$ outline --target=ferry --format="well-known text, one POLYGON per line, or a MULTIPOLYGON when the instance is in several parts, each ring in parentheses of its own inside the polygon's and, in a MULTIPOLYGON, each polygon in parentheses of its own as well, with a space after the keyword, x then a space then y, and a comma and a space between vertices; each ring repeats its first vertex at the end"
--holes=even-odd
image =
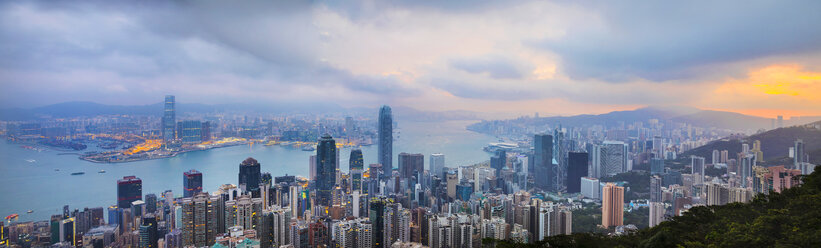
POLYGON ((33 159, 26 159, 28 160, 24 160, 30 163, 33 163, 37 161, 33 159))
POLYGON ((302 151, 314 151, 317 149, 313 146, 309 146, 311 145, 307 146, 303 146, 302 148, 302 151))
POLYGON ((107 171, 103 170, 99 170, 101 171, 98 171, 98 173, 104 173, 107 171))
POLYGON ((71 175, 82 175, 86 173, 84 172, 73 172, 75 173, 71 173, 71 175))
POLYGON ((29 210, 26 212, 30 214, 34 212, 33 210, 29 210))

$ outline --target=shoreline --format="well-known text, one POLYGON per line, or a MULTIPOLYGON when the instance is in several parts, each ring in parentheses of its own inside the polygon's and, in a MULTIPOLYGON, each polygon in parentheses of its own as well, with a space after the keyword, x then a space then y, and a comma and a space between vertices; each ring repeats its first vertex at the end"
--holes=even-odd
POLYGON ((103 161, 92 159, 88 156, 79 156, 78 159, 94 163, 101 164, 113 164, 135 162, 146 161, 160 159, 172 158, 177 156, 181 154, 198 151, 202 151, 215 149, 243 145, 249 144, 249 142, 242 142, 235 144, 231 144, 218 146, 201 149, 197 149, 187 150, 176 152, 166 155, 157 155, 156 157, 140 158, 127 159, 123 160, 109 161, 103 161))

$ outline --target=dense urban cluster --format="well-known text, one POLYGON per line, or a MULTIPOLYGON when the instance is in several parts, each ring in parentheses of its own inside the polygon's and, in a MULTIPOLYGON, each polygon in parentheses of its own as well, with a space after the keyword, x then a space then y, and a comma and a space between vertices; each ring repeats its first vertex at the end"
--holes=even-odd
MULTIPOLYGON (((4 244, 15 247, 420 247, 480 247, 485 240, 504 240, 515 243, 535 243, 555 236, 573 234, 578 212, 591 208, 600 213, 595 229, 608 235, 629 235, 642 226, 653 227, 675 216, 681 216, 694 207, 749 202, 758 193, 780 192, 800 184, 800 175, 812 173, 816 165, 809 164, 802 140, 796 140, 791 150, 793 164, 767 167, 756 164, 763 158, 760 142, 744 143, 739 154, 715 150, 710 160, 697 156, 688 157, 689 166, 675 167, 681 153, 707 142, 703 130, 666 125, 655 120, 607 128, 602 126, 564 128, 559 126, 533 131, 530 136, 515 143, 493 143, 485 149, 492 154, 487 162, 470 165, 446 165, 445 154, 429 154, 427 167, 424 154, 401 151, 394 159, 393 145, 395 121, 390 107, 384 106, 379 110, 375 130, 378 160, 365 162, 361 149, 351 149, 348 168, 340 168, 339 140, 329 132, 316 138, 315 155, 310 155, 308 176, 276 175, 260 171, 262 162, 250 157, 238 163, 237 182, 228 182, 210 191, 203 188, 203 173, 193 169, 182 174, 182 191, 143 192, 142 180, 136 176, 126 176, 116 182, 117 194, 116 205, 72 210, 66 205, 62 213, 44 221, 3 224, 0 239, 4 244), (646 223, 630 223, 625 214, 649 207, 646 223), (650 183, 646 189, 633 180, 618 180, 626 175, 637 175, 650 183)), ((169 95, 161 123, 159 152, 177 149, 179 144, 203 142, 210 124, 198 121, 175 121, 174 97, 169 95)))

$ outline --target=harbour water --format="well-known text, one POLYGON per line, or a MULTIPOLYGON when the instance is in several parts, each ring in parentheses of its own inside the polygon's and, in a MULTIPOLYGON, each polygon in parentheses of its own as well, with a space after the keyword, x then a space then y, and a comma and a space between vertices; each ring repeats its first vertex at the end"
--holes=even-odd
MULTIPOLYGON (((195 168, 203 173, 203 191, 215 191, 219 185, 229 183, 236 184, 238 179, 238 164, 247 157, 254 157, 260 162, 262 172, 270 172, 272 176, 291 175, 308 176, 309 156, 316 152, 281 146, 246 145, 191 152, 170 158, 115 164, 92 163, 78 159, 77 155, 57 155, 64 152, 48 149, 40 151, 23 148, 18 144, 10 143, 3 139, 0 143, 0 217, 19 213, 19 221, 47 220, 51 215, 61 213, 63 205, 69 205, 70 209, 81 209, 85 207, 106 207, 116 203, 116 181, 124 176, 135 175, 143 180, 143 194, 154 193, 158 194, 169 189, 179 196, 182 192, 182 172, 195 168), (70 175, 76 172, 86 172, 81 175, 70 175), (97 173, 104 169, 106 173, 97 173), (31 209, 34 213, 25 213, 31 209)), ((394 167, 398 166, 395 158, 400 152, 421 153, 425 155, 425 167, 428 168, 428 156, 433 153, 443 153, 446 157, 446 166, 453 167, 472 164, 488 160, 490 155, 482 151, 483 146, 495 141, 493 137, 465 130, 470 121, 450 121, 446 122, 400 122, 394 145, 394 167)), ((366 165, 377 162, 377 145, 362 147, 366 165)), ((340 155, 340 170, 347 171, 350 148, 343 148, 340 155)))

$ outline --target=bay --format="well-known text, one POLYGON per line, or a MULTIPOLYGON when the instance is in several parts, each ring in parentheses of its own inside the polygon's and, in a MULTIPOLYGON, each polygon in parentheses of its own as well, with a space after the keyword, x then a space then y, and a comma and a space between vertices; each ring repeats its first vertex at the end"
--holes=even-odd
MULTIPOLYGON (((76 155, 58 155, 61 151, 46 149, 42 151, 27 149, 3 139, 0 143, 0 217, 19 213, 19 221, 32 221, 47 220, 51 215, 62 213, 62 205, 69 205, 71 210, 95 207, 107 207, 116 203, 116 181, 124 176, 135 175, 143 180, 143 194, 153 193, 158 194, 169 189, 177 196, 182 194, 182 172, 195 168, 203 173, 203 191, 214 191, 222 184, 237 184, 239 163, 248 157, 253 157, 260 162, 262 172, 270 172, 272 176, 293 175, 308 176, 309 156, 316 152, 280 146, 246 145, 191 152, 171 158, 112 164, 94 163, 78 159, 76 155), (69 175, 74 172, 85 172, 85 175, 69 175), (103 169, 107 173, 97 173, 103 169), (34 210, 28 215, 27 210, 34 210)), ((450 121, 446 122, 400 122, 395 132, 393 164, 397 166, 396 157, 401 152, 425 154, 425 168, 429 166, 429 155, 433 153, 444 153, 446 158, 446 166, 453 167, 478 163, 489 159, 489 155, 481 149, 489 143, 496 141, 493 137, 469 131, 464 128, 472 121, 450 121)), ((366 166, 377 161, 377 145, 362 147, 366 166)), ((347 172, 350 148, 342 148, 340 156, 340 169, 347 172)))

